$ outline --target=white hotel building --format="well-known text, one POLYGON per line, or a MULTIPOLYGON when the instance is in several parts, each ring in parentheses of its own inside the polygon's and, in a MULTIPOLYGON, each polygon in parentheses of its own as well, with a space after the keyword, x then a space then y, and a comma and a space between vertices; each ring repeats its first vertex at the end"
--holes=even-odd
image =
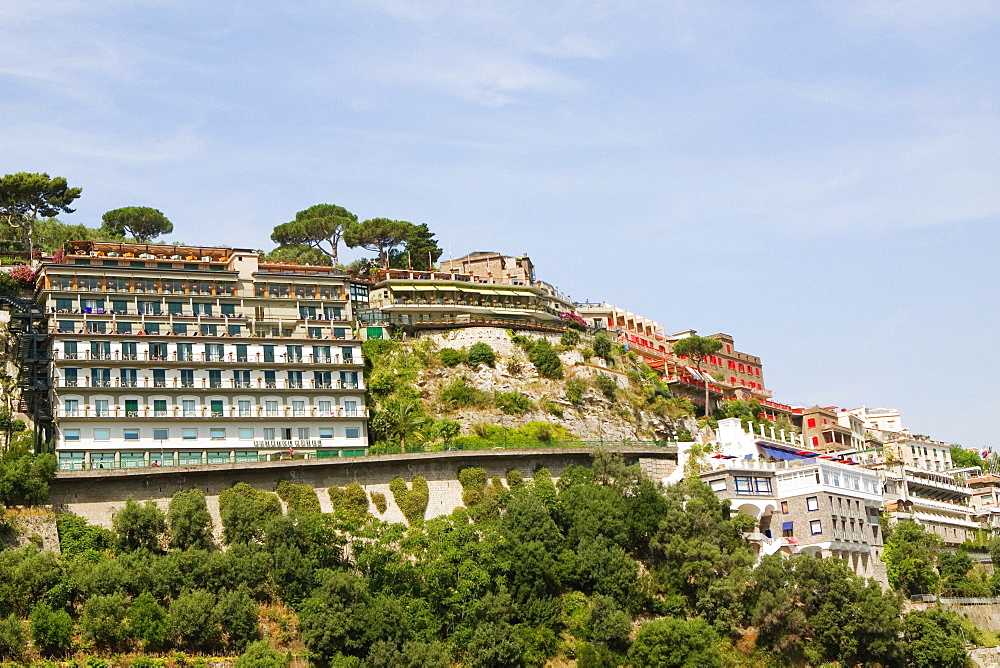
POLYGON ((330 267, 264 262, 251 250, 89 242, 72 242, 70 251, 40 267, 36 297, 49 315, 52 402, 55 422, 55 448, 61 469, 189 465, 261 460, 294 453, 320 457, 363 455, 367 450, 367 419, 360 344, 353 331, 352 286, 348 277, 330 267))

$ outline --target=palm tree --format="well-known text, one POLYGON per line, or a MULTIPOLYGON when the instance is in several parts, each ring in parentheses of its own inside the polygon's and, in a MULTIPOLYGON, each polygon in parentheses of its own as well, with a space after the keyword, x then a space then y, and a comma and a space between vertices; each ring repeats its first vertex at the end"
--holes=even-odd
POLYGON ((389 403, 386 407, 385 412, 391 433, 399 438, 401 452, 405 452, 407 438, 411 436, 418 437, 422 435, 423 430, 428 424, 429 420, 422 407, 416 400, 399 399, 389 403))
MULTIPOLYGON (((672 350, 674 354, 683 357, 688 357, 696 363, 697 369, 701 375, 703 361, 709 356, 719 351, 722 347, 722 342, 711 338, 693 335, 682 339, 673 344, 672 350)), ((710 409, 709 384, 704 380, 705 384, 705 418, 710 417, 710 409)))

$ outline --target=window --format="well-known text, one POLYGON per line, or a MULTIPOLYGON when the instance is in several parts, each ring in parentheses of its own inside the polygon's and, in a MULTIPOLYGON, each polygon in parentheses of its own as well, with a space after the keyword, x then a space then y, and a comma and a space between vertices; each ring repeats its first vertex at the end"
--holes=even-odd
POLYGON ((122 334, 130 334, 132 331, 132 323, 119 321, 116 324, 116 329, 117 333, 122 334))
POLYGON ((360 438, 360 428, 347 428, 345 431, 346 438, 351 439, 356 439, 360 438))
POLYGON ((288 377, 288 388, 302 388, 302 371, 290 371, 287 373, 288 377))
POLYGON ((79 407, 79 400, 73 399, 66 399, 64 402, 64 414, 71 417, 78 415, 79 407))
POLYGON ((318 402, 318 410, 320 414, 329 415, 332 413, 332 405, 330 401, 322 400, 318 402))
POLYGON ((357 400, 345 400, 343 404, 344 410, 346 416, 357 416, 357 400))
POLYGON ((153 400, 154 408, 154 417, 167 417, 167 404, 166 400, 153 400))
POLYGON ((109 415, 109 400, 103 400, 99 399, 95 401, 95 415, 98 417, 105 417, 109 415))
POLYGON ((224 407, 224 402, 221 400, 213 400, 210 402, 211 414, 212 417, 223 417, 224 407))
POLYGON ((806 507, 808 511, 815 511, 819 510, 818 497, 806 497, 806 507))
POLYGON ((238 400, 238 412, 240 417, 247 417, 251 416, 251 404, 250 400, 238 400))
POLYGON ((202 303, 196 302, 192 305, 193 307, 193 312, 195 315, 199 315, 212 316, 212 305, 209 303, 202 303))
POLYGON ((275 428, 263 428, 263 436, 264 440, 275 440, 275 428))
POLYGON ((129 441, 135 441, 139 440, 139 429, 124 429, 124 440, 129 441))
POLYGON ((182 431, 182 440, 196 440, 198 437, 198 430, 195 428, 183 428, 182 431))
POLYGON ((223 428, 211 428, 210 431, 210 438, 213 440, 224 440, 226 437, 226 430, 223 428))
POLYGON ((319 430, 319 439, 332 439, 334 436, 334 432, 333 428, 328 428, 321 427, 319 430))
POLYGON ((709 482, 710 488, 715 492, 719 492, 726 491, 727 488, 725 479, 717 479, 709 482))
POLYGON ((752 493, 752 479, 749 477, 734 477, 734 483, 736 494, 748 494, 752 493))
POLYGON ((816 426, 816 419, 814 418, 809 418, 807 421, 807 427, 810 428, 815 428, 816 426))
POLYGON ((760 494, 770 494, 772 490, 771 482, 771 478, 761 478, 759 477, 754 479, 755 491, 760 494))
POLYGON ((220 388, 222 385, 222 374, 221 370, 209 370, 209 388, 220 388))
POLYGON ((110 441, 110 429, 102 428, 98 428, 93 430, 93 436, 95 441, 110 441))
POLYGON ((152 369, 153 377, 153 386, 157 388, 162 388, 166 387, 166 369, 152 369))
POLYGON ((278 415, 278 402, 273 400, 265 401, 265 411, 267 416, 272 417, 278 415))
POLYGON ((239 428, 239 440, 253 440, 254 436, 254 428, 239 428))
POLYGON ((195 414, 195 400, 184 399, 186 400, 182 400, 182 415, 185 417, 193 417, 195 414))
POLYGON ((789 506, 787 501, 781 501, 781 510, 783 514, 788 514, 789 510, 789 506))
POLYGON ((80 441, 80 429, 65 429, 63 432, 64 440, 69 441, 80 441))
POLYGON ((301 440, 305 440, 309 439, 310 435, 310 429, 307 427, 298 428, 298 438, 301 440))
POLYGON ((172 330, 173 334, 178 335, 187 335, 188 326, 184 323, 172 323, 172 330))
POLYGON ((169 433, 168 429, 153 429, 153 439, 159 441, 164 441, 169 439, 169 433))
POLYGON ((201 324, 200 329, 201 335, 206 336, 217 336, 217 324, 201 324))
POLYGON ((292 401, 293 415, 296 416, 304 416, 305 414, 304 401, 292 401))
POLYGON ((810 522, 810 531, 812 535, 822 534, 822 529, 821 520, 814 520, 810 522))

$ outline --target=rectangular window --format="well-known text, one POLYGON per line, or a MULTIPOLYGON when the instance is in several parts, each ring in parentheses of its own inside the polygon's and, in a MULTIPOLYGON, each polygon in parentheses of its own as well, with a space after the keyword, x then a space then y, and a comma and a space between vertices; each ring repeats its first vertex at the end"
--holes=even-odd
POLYGON ((789 510, 789 506, 787 501, 781 501, 781 512, 784 514, 788 514, 789 510))
POLYGON ((819 510, 818 497, 806 497, 806 506, 808 511, 815 511, 819 510))
POLYGON ((290 371, 287 373, 288 379, 288 387, 291 388, 302 389, 302 371, 290 371))
POLYGON ((222 361, 224 356, 224 344, 205 344, 205 361, 222 361))
POLYGON ((221 314, 230 316, 235 315, 235 305, 230 303, 231 304, 221 304, 220 308, 221 308, 221 314))
POLYGON ((263 345, 263 362, 275 362, 275 345, 263 345))
POLYGON ((103 322, 90 322, 89 325, 90 330, 95 333, 103 334, 107 332, 107 323, 103 322))
POLYGON ((348 364, 353 363, 353 354, 354 348, 351 346, 345 346, 341 348, 342 358, 344 363, 348 364))
POLYGON ((243 327, 239 324, 227 324, 227 332, 229 336, 234 337, 238 337, 242 336, 243 327))
POLYGON ((63 432, 65 442, 66 441, 80 441, 80 429, 65 429, 63 432))
POLYGON ((209 370, 209 388, 220 388, 222 384, 222 374, 221 370, 209 370))
POLYGON ((315 339, 321 339, 323 336, 322 332, 322 328, 318 327, 307 327, 307 334, 308 338, 315 339))
POLYGON ((110 441, 110 429, 104 428, 98 428, 93 430, 93 436, 95 441, 110 441))
POLYGON ((154 417, 167 417, 167 404, 166 400, 153 400, 154 408, 154 417))
POLYGON ((128 334, 132 333, 132 323, 119 321, 116 324, 116 329, 117 333, 122 334, 128 334))
POLYGON ((303 401, 293 401, 292 404, 293 411, 293 415, 300 417, 305 415, 305 405, 303 401))
POLYGON ((298 438, 301 440, 305 440, 309 439, 310 435, 310 429, 307 427, 298 428, 298 438))
POLYGON ((263 428, 263 436, 264 440, 275 440, 275 428, 263 428))
POLYGON ((248 362, 248 344, 236 344, 236 362, 248 362))
POLYGON ((748 494, 753 492, 752 481, 750 477, 734 477, 734 483, 736 494, 748 494))
POLYGON ((127 399, 124 401, 125 409, 125 417, 138 417, 138 400, 131 400, 127 399))
POLYGON ((755 489, 757 493, 762 494, 770 494, 772 490, 771 482, 771 478, 761 478, 759 477, 754 479, 755 489))
POLYGON ((153 429, 153 439, 157 441, 164 441, 169 439, 169 433, 168 429, 153 429))
POLYGON ((64 414, 68 417, 73 417, 78 416, 79 410, 79 400, 73 399, 66 399, 64 402, 64 414))
POLYGON ((69 320, 58 320, 58 328, 60 332, 74 332, 76 327, 76 322, 69 320))
POLYGON ((718 479, 716 480, 712 480, 709 484, 711 489, 715 492, 719 492, 726 491, 726 479, 718 479))
POLYGON ((183 428, 182 431, 182 440, 197 440, 198 436, 198 430, 195 428, 183 428))
POLYGON ((193 388, 195 383, 194 378, 194 369, 179 369, 180 375, 181 387, 188 388, 193 388))
POLYGON ((332 439, 334 436, 334 432, 333 428, 325 428, 321 427, 319 430, 319 435, 320 439, 332 439))
POLYGON ((254 428, 239 428, 239 440, 254 440, 254 428))
POLYGON ((277 388, 276 376, 276 372, 272 370, 264 370, 264 379, 265 387, 270 388, 277 388))
POLYGON ((183 417, 194 417, 196 411, 195 404, 195 400, 184 399, 186 400, 182 400, 182 413, 183 417))
POLYGON ((266 400, 265 403, 265 412, 268 417, 274 417, 278 415, 278 402, 273 400, 266 400))
POLYGON ((217 324, 201 324, 200 329, 202 336, 217 336, 217 324))
POLYGON ((124 440, 129 441, 135 441, 139 440, 139 429, 123 429, 124 436, 124 440))
POLYGON ((360 428, 346 428, 345 432, 346 438, 351 439, 356 439, 360 438, 360 428))
POLYGON ((226 430, 223 428, 211 428, 210 431, 210 436, 212 440, 224 440, 226 437, 226 430))
POLYGON ((251 417, 251 401, 247 400, 238 400, 238 412, 240 417, 251 417))
POLYGON ((815 428, 816 426, 816 419, 814 418, 809 418, 807 421, 807 427, 810 428, 815 428))
POLYGON ((324 401, 322 400, 318 402, 318 410, 320 414, 329 415, 333 412, 331 410, 332 406, 330 401, 324 401))
POLYGON ((219 400, 212 400, 210 405, 211 407, 211 413, 212 417, 223 417, 223 401, 219 400))
POLYGON ((172 323, 172 330, 175 335, 187 335, 188 326, 184 323, 172 323))
POLYGON ((821 520, 814 520, 810 522, 810 531, 812 535, 822 534, 822 529, 821 520))
POLYGON ((193 312, 195 315, 212 316, 212 304, 208 303, 203 303, 195 302, 193 305, 193 312))

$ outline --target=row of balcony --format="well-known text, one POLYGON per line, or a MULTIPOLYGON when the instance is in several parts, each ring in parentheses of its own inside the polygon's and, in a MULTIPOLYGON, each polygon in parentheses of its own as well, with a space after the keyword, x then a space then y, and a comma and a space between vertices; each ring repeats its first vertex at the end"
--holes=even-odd
POLYGON ((199 362, 257 364, 300 365, 305 364, 364 365, 364 359, 360 356, 343 357, 337 354, 325 355, 306 354, 296 355, 275 354, 274 356, 266 356, 261 353, 242 355, 230 353, 220 355, 213 353, 182 353, 152 354, 147 352, 131 354, 115 351, 108 353, 95 353, 91 351, 72 352, 66 353, 55 349, 52 353, 52 359, 58 361, 119 361, 136 362, 140 361, 151 362, 199 362))
POLYGON ((102 419, 131 418, 217 419, 260 418, 288 419, 297 418, 367 418, 366 410, 348 410, 338 407, 334 410, 323 411, 313 406, 298 408, 287 406, 271 409, 259 406, 244 408, 228 406, 221 409, 208 407, 185 408, 178 406, 173 406, 166 409, 158 409, 148 406, 131 409, 122 408, 118 406, 100 409, 89 406, 75 409, 56 408, 55 417, 61 419, 81 419, 85 418, 102 419))
POLYGON ((346 333, 342 335, 304 332, 279 335, 265 332, 246 333, 241 330, 239 333, 203 331, 185 332, 178 332, 141 329, 137 331, 108 331, 99 328, 87 327, 76 330, 62 330, 57 325, 53 325, 48 328, 47 334, 74 334, 95 336, 113 336, 120 337, 125 336, 176 337, 189 338, 193 337, 206 338, 269 338, 298 339, 314 341, 326 340, 347 341, 357 340, 350 334, 346 333))
POLYGON ((314 380, 285 380, 265 381, 258 379, 250 381, 226 380, 212 380, 204 378, 189 380, 182 380, 175 378, 163 380, 152 380, 148 378, 126 379, 101 379, 88 376, 81 380, 74 381, 56 377, 52 386, 59 388, 115 388, 138 389, 233 389, 314 390, 365 390, 363 383, 334 380, 327 382, 318 382, 314 380))
POLYGON ((354 322, 342 314, 329 317, 291 313, 284 316, 269 315, 265 318, 254 318, 241 314, 212 314, 198 313, 106 310, 101 308, 89 309, 91 308, 69 310, 65 309, 57 310, 53 308, 50 313, 57 318, 64 316, 80 316, 85 322, 91 320, 99 322, 108 322, 107 317, 111 316, 111 321, 117 321, 118 317, 137 318, 168 318, 195 319, 199 322, 205 321, 222 322, 236 321, 245 322, 253 321, 258 323, 301 322, 308 325, 312 323, 318 326, 326 326, 332 323, 350 326, 354 322), (97 318, 93 316, 103 316, 97 318))

